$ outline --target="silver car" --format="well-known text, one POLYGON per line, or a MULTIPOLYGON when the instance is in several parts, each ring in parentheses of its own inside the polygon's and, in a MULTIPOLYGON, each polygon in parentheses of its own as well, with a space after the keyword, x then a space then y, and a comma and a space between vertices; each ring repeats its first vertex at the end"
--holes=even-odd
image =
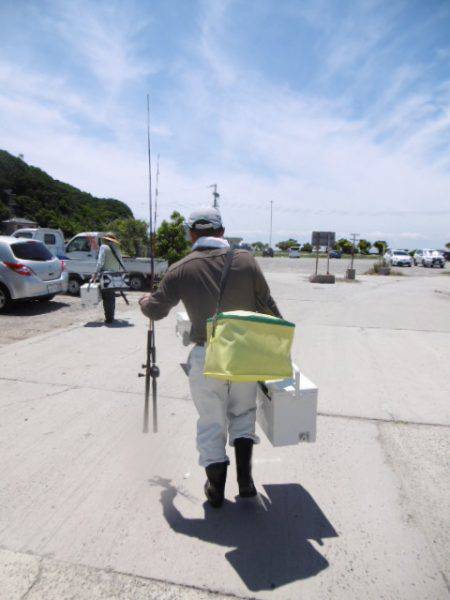
POLYGON ((68 275, 63 261, 53 256, 42 242, 35 240, 22 239, 6 236, 0 236, 0 312, 5 311, 13 300, 26 299, 51 300, 55 294, 66 292, 68 284, 68 275))

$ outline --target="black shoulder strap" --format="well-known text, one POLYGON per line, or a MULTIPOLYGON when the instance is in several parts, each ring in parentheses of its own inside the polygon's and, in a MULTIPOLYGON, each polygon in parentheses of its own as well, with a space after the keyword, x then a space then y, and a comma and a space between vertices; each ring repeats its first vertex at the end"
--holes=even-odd
POLYGON ((220 307, 223 295, 226 285, 230 269, 233 259, 234 253, 234 249, 229 249, 225 256, 225 261, 221 276, 219 287, 219 294, 216 309, 216 314, 220 312, 220 307))
POLYGON ((124 271, 127 272, 127 270, 123 264, 113 245, 109 246, 114 256, 124 271))

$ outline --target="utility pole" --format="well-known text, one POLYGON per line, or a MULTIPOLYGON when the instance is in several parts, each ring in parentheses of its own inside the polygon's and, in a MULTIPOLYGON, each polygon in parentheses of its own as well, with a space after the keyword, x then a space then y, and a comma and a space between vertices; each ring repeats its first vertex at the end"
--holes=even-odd
POLYGON ((269 248, 273 247, 272 246, 272 234, 273 216, 273 200, 270 200, 270 227, 269 244, 269 248))
POLYGON ((218 200, 220 196, 220 195, 217 191, 217 184, 213 184, 207 187, 213 188, 213 207, 217 209, 219 208, 219 204, 218 200))
POLYGON ((359 233, 350 233, 350 235, 352 238, 352 252, 350 269, 353 269, 354 260, 355 248, 356 240, 359 233))

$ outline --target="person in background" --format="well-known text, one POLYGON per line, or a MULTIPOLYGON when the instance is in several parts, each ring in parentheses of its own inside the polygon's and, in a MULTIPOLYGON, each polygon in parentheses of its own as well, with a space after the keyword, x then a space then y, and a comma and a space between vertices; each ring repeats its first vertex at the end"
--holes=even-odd
MULTIPOLYGON (((144 295, 139 301, 143 314, 155 320, 163 319, 181 299, 192 323, 191 340, 195 344, 189 356, 189 381, 192 398, 199 415, 197 426, 197 448, 199 452, 199 464, 206 469, 205 495, 214 508, 222 505, 229 461, 226 451, 227 436, 235 450, 239 496, 250 497, 257 495, 251 470, 253 444, 259 441, 255 433, 256 403, 256 383, 231 383, 204 377, 204 369, 207 319, 214 315, 219 294, 219 285, 227 254, 230 248, 228 241, 224 239, 224 230, 220 213, 217 209, 208 207, 197 210, 190 215, 188 223, 190 236, 193 246, 190 254, 170 267, 156 292, 144 295)), ((282 317, 270 293, 268 285, 253 255, 245 250, 235 249, 221 305, 222 311, 239 310, 255 311, 282 317)))
MULTIPOLYGON (((95 273, 92 275, 91 282, 99 281, 101 273, 108 271, 113 272, 119 272, 123 270, 122 265, 123 261, 119 246, 120 242, 113 233, 109 233, 100 239, 100 245, 95 273)), ((115 309, 115 291, 110 289, 102 289, 101 292, 106 323, 111 323, 114 321, 115 309)))

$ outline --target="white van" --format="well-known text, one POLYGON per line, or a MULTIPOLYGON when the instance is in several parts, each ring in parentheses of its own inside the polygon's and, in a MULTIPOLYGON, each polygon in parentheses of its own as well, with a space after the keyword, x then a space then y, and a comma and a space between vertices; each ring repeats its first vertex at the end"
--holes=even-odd
POLYGON ((59 229, 41 228, 23 228, 15 231, 12 235, 12 237, 37 240, 43 242, 44 244, 53 255, 60 259, 64 258, 65 248, 63 232, 59 229))
POLYGON ((289 258, 300 258, 301 254, 300 253, 300 246, 293 246, 288 249, 288 254, 289 258))

